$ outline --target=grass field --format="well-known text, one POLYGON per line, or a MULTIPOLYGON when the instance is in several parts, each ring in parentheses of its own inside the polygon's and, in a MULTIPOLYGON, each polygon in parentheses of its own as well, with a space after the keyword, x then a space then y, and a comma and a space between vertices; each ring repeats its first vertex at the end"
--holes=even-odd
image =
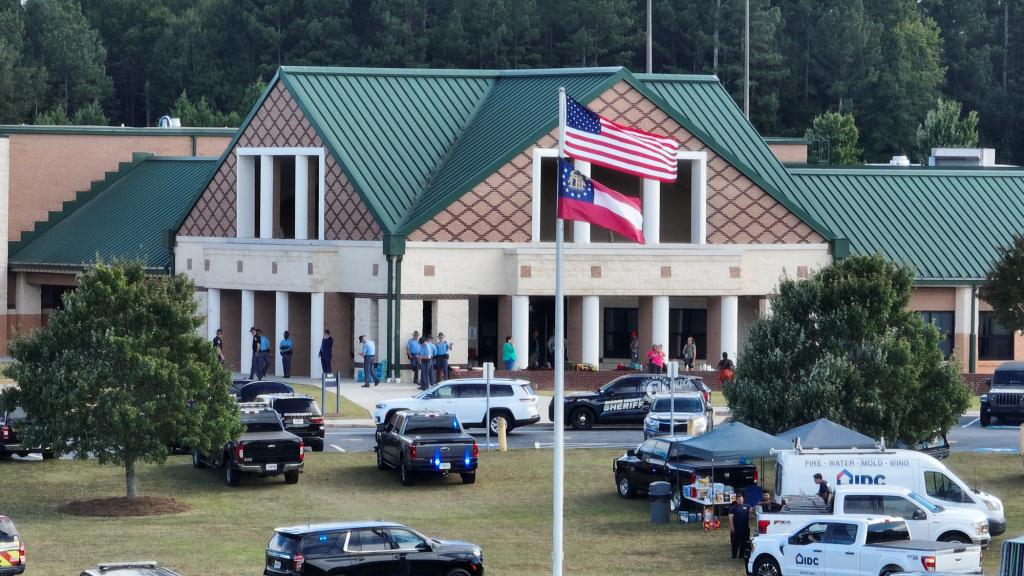
MULTIPOLYGON (((550 574, 550 451, 519 450, 506 453, 484 453, 477 485, 461 485, 456 477, 444 480, 424 480, 410 488, 400 487, 395 473, 376 471, 372 454, 307 453, 307 471, 296 486, 288 486, 280 479, 243 479, 242 488, 227 489, 217 471, 193 469, 188 457, 175 457, 162 467, 144 465, 139 473, 143 495, 173 497, 193 506, 189 513, 161 517, 100 519, 73 517, 58 512, 59 507, 70 500, 120 495, 123 477, 120 469, 84 461, 0 462, 0 484, 6 488, 0 512, 14 517, 27 543, 30 573, 50 575, 71 574, 103 560, 156 559, 186 575, 260 575, 264 548, 274 526, 325 520, 387 519, 405 523, 435 537, 467 540, 482 545, 488 574, 523 576, 550 574)), ((709 533, 676 524, 651 526, 646 499, 624 500, 615 495, 609 468, 616 451, 572 450, 567 457, 565 572, 574 575, 690 574, 739 575, 743 566, 728 558, 728 531, 709 533)), ((949 463, 967 481, 1004 497, 1012 537, 1024 526, 1024 504, 1014 499, 1023 479, 1019 457, 1003 455, 955 455, 949 463)), ((984 555, 987 573, 998 567, 998 542, 984 555)))
MULTIPOLYGON (((327 417, 353 419, 370 419, 371 416, 368 411, 351 401, 343 395, 341 398, 341 412, 337 413, 335 410, 336 403, 335 394, 328 390, 326 394, 326 398, 325 405, 320 407, 327 417)), ((321 389, 318 387, 304 384, 290 383, 296 393, 305 394, 314 398, 319 402, 321 397, 321 389)))

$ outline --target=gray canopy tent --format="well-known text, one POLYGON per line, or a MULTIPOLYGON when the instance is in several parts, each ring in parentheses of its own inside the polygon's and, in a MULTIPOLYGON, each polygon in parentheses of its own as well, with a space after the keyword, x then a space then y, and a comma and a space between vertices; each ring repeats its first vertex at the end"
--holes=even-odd
POLYGON ((743 458, 764 458, 772 455, 772 450, 783 450, 792 448, 792 444, 777 438, 771 435, 738 422, 731 422, 725 425, 717 427, 712 431, 682 443, 683 454, 696 458, 713 461, 743 458))
POLYGON ((798 438, 802 448, 838 449, 859 448, 874 448, 878 443, 873 439, 856 431, 823 418, 778 434, 776 438, 785 442, 791 448, 798 438))

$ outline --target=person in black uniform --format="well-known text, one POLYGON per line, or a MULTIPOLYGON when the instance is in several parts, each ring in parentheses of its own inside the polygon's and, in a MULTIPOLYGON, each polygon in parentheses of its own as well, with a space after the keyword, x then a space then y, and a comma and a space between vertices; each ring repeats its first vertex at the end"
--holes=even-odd
POLYGON ((750 537, 749 522, 750 506, 744 503, 744 498, 742 494, 738 494, 734 503, 729 510, 729 523, 731 546, 731 556, 734 560, 738 557, 738 553, 742 553, 744 544, 749 541, 750 537))
POLYGON ((829 499, 830 494, 830 490, 828 485, 826 481, 824 481, 821 473, 815 473, 813 477, 815 482, 818 486, 818 490, 817 495, 819 497, 827 503, 829 499))
POLYGON ((223 330, 219 328, 216 330, 216 334, 212 341, 219 362, 223 367, 225 364, 225 359, 223 351, 223 330))
POLYGON ((252 337, 252 356, 250 366, 250 371, 248 379, 252 381, 259 371, 259 361, 260 339, 257 328, 253 326, 250 329, 250 333, 252 337))

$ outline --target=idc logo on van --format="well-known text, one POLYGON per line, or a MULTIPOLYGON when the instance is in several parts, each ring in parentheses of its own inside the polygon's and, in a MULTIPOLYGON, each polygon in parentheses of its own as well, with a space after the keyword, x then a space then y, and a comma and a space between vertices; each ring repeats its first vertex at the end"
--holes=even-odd
POLYGON ((862 485, 881 485, 885 484, 886 476, 882 474, 876 475, 863 474, 859 475, 855 475, 847 469, 843 469, 840 473, 837 474, 836 481, 836 485, 851 485, 855 484, 862 485))
POLYGON ((818 566, 820 562, 820 558, 810 557, 806 557, 801 554, 797 554, 795 558, 795 563, 799 565, 818 566))

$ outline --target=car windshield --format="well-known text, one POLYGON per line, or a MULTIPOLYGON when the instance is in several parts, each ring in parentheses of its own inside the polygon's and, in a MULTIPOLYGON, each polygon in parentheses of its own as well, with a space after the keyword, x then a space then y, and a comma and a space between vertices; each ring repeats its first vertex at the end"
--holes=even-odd
POLYGON ((7 518, 0 518, 0 542, 11 542, 17 537, 18 533, 12 521, 7 518))
POLYGON ((320 410, 315 400, 307 398, 278 398, 274 403, 274 408, 281 414, 307 414, 320 415, 320 410))
POLYGON ((250 416, 242 418, 242 422, 245 427, 246 432, 252 433, 265 432, 275 432, 283 430, 280 420, 275 413, 271 416, 266 413, 263 414, 250 416))
POLYGON ((445 416, 427 417, 413 417, 407 423, 405 429, 405 434, 410 435, 439 434, 445 434, 461 431, 457 418, 452 415, 443 415, 445 416))
MULTIPOLYGON (((694 398, 674 398, 674 404, 675 412, 694 413, 701 413, 703 410, 703 405, 700 399, 694 398)), ((669 413, 672 409, 672 398, 660 398, 655 401, 653 406, 650 412, 669 413)))
POLYGON ((909 531, 905 522, 901 521, 889 521, 870 525, 869 524, 866 544, 874 544, 890 542, 906 541, 910 539, 909 531))
POLYGON ((275 533, 268 545, 268 550, 270 551, 288 554, 293 554, 296 550, 298 542, 298 537, 289 536, 279 533, 275 533))
POLYGON ((942 511, 942 508, 931 503, 918 494, 913 492, 911 492, 907 495, 918 504, 926 509, 930 512, 935 513, 942 511))
POLYGON ((998 371, 993 374, 992 383, 992 388, 1009 387, 1024 387, 1024 371, 1007 371, 998 371))

